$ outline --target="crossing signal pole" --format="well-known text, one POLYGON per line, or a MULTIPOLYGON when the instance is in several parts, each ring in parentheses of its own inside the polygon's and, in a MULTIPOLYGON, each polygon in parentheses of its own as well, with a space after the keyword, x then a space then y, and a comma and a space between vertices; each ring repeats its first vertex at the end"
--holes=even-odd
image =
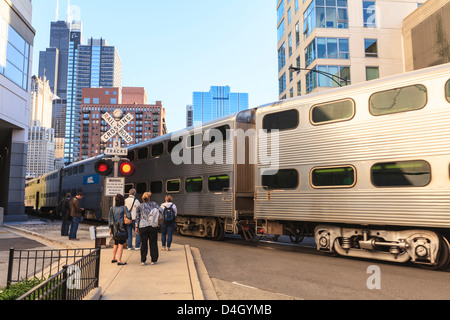
MULTIPOLYGON (((105 148, 105 155, 113 156, 112 158, 100 160, 95 166, 97 173, 103 172, 103 175, 109 175, 111 172, 109 165, 112 161, 113 165, 114 178, 107 178, 106 181, 105 196, 114 196, 118 193, 124 194, 125 177, 132 176, 135 169, 133 164, 126 157, 128 153, 126 148, 122 148, 121 138, 127 143, 132 142, 133 138, 128 134, 124 128, 127 124, 133 120, 134 116, 130 114, 123 115, 123 110, 117 109, 113 112, 113 116, 106 112, 102 117, 111 127, 101 138, 102 142, 107 142, 112 139, 114 139, 112 148, 105 148), (119 169, 122 176, 122 178, 119 177, 119 169)), ((113 202, 115 206, 115 197, 113 202)))

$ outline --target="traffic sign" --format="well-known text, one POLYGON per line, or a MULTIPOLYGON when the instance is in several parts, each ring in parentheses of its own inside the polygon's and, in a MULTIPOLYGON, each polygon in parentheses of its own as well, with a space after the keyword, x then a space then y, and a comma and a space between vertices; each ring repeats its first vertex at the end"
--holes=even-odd
POLYGON ((129 113, 124 116, 120 121, 116 121, 109 113, 105 113, 102 117, 110 126, 111 127, 101 138, 102 142, 107 142, 116 135, 118 134, 119 135, 124 139, 126 143, 131 143, 133 139, 126 131, 127 130, 123 129, 126 125, 134 119, 133 115, 129 113))
POLYGON ((105 196, 108 197, 114 197, 118 194, 124 194, 125 186, 125 178, 106 178, 105 189, 105 196))
POLYGON ((106 155, 119 156, 127 156, 128 154, 128 150, 125 148, 105 148, 104 154, 106 155))

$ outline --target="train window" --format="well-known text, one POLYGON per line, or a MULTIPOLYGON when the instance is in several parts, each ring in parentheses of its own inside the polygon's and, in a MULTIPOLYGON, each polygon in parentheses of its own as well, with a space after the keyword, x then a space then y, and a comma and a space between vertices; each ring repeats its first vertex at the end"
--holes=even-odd
POLYGON ((136 186, 136 193, 138 194, 142 194, 146 192, 147 192, 147 183, 145 182, 141 182, 143 183, 137 183, 136 186))
POLYGON ((128 194, 129 194, 129 191, 133 188, 133 184, 126 184, 125 187, 125 192, 123 193, 128 194))
POLYGON ((273 175, 262 175, 262 185, 267 187, 269 190, 282 189, 296 189, 299 185, 299 175, 297 170, 293 169, 286 169, 282 170, 279 170, 277 174, 273 175))
POLYGON ((449 101, 450 103, 450 80, 448 80, 445 87, 446 98, 448 102, 449 101))
POLYGON ((130 161, 134 161, 135 159, 135 154, 134 150, 129 150, 128 153, 127 157, 130 161))
POLYGON ((350 166, 346 166, 342 167, 324 167, 313 169, 311 173, 311 182, 313 187, 318 188, 348 187, 349 188, 354 186, 356 182, 356 171, 354 167, 350 166))
POLYGON ((162 181, 152 181, 150 184, 150 192, 153 194, 159 194, 163 192, 163 185, 162 181))
POLYGON ((263 117, 263 129, 269 132, 273 130, 278 130, 280 131, 294 129, 298 127, 299 123, 299 112, 296 110, 290 110, 269 114, 263 117))
POLYGON ((197 134, 195 134, 188 137, 187 140, 187 146, 188 148, 192 148, 200 146, 203 144, 203 134, 201 133, 197 134))
POLYGON ((379 92, 374 94, 370 97, 369 106, 371 114, 376 116, 422 109, 427 104, 427 90, 425 86, 421 85, 415 85, 379 92))
POLYGON ((203 188, 203 179, 200 177, 196 177, 198 178, 190 178, 186 179, 185 186, 186 192, 190 193, 193 192, 201 192, 203 188))
MULTIPOLYGON (((79 171, 80 175, 82 173, 84 173, 84 165, 80 165, 79 167, 79 171)), ((52 179, 56 178, 57 177, 52 177, 52 179)))
POLYGON ((152 157, 157 157, 162 155, 164 151, 164 143, 159 143, 152 146, 152 157))
POLYGON ((427 185, 431 182, 431 168, 428 162, 420 160, 415 161, 392 162, 382 163, 378 163, 373 166, 371 170, 372 182, 376 187, 423 187, 427 185))
POLYGON ((169 193, 175 193, 180 192, 180 187, 181 183, 180 180, 170 180, 166 182, 166 191, 169 193))
POLYGON ((209 177, 208 182, 208 189, 212 192, 223 191, 223 189, 226 189, 230 187, 230 177, 227 175, 221 175, 217 176, 213 176, 209 177))
POLYGON ((179 139, 175 141, 172 140, 168 141, 168 151, 170 154, 175 147, 176 146, 182 142, 182 137, 179 137, 181 138, 177 138, 179 139))
POLYGON ((207 131, 208 136, 210 144, 211 143, 220 142, 229 140, 230 127, 229 125, 226 125, 215 128, 213 128, 207 131))
POLYGON ((353 118, 355 114, 355 104, 353 100, 345 100, 338 101, 317 105, 312 107, 311 112, 311 120, 313 124, 323 124, 333 122, 349 120, 353 118))
POLYGON ((138 160, 143 159, 149 158, 148 157, 148 153, 149 155, 148 149, 149 148, 146 147, 138 149, 138 160))

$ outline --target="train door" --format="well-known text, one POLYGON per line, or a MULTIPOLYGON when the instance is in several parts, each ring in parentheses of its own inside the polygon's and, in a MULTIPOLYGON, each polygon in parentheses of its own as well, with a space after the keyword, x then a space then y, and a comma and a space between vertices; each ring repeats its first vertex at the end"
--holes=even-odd
POLYGON ((40 192, 36 192, 35 207, 37 213, 39 210, 40 194, 40 192))

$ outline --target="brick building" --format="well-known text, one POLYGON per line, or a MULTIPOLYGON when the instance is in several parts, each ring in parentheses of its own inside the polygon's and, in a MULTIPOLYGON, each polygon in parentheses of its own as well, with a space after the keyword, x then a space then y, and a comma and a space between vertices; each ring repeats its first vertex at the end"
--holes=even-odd
POLYGON ((129 123, 125 128, 128 133, 133 137, 133 141, 130 145, 139 143, 158 137, 167 133, 167 129, 164 109, 161 101, 157 101, 154 105, 147 104, 147 96, 144 88, 138 87, 125 87, 121 88, 83 88, 82 95, 81 114, 82 112, 81 127, 80 160, 83 160, 103 154, 105 147, 112 147, 112 141, 105 143, 101 142, 101 136, 110 129, 109 125, 102 119, 102 115, 107 112, 112 115, 113 111, 120 108, 125 114, 130 113, 134 116, 134 120, 129 123))

